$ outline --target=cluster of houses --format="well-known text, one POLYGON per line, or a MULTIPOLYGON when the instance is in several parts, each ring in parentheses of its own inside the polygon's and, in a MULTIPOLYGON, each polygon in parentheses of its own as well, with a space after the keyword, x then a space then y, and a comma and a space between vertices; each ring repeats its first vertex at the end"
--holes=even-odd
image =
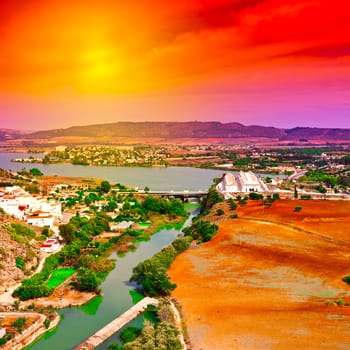
POLYGON ((20 187, 18 186, 8 187, 0 188, 0 208, 4 210, 8 214, 16 218, 24 221, 32 225, 42 227, 48 227, 56 233, 58 233, 58 226, 62 219, 62 210, 61 203, 56 201, 50 200, 42 196, 30 194, 20 187))
POLYGON ((232 197, 232 194, 238 193, 261 192, 265 192, 269 191, 269 189, 265 182, 260 178, 256 176, 252 171, 245 172, 241 171, 236 175, 229 173, 225 173, 222 178, 221 182, 216 186, 217 191, 223 195, 226 199, 232 197))

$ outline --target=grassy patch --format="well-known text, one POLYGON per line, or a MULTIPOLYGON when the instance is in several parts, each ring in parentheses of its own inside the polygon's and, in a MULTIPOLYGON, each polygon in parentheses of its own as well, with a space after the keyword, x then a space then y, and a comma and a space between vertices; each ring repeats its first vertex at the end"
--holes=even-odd
POLYGON ((58 286, 71 276, 76 272, 76 270, 72 268, 63 268, 55 270, 54 271, 46 284, 46 286, 53 288, 55 288, 58 286))

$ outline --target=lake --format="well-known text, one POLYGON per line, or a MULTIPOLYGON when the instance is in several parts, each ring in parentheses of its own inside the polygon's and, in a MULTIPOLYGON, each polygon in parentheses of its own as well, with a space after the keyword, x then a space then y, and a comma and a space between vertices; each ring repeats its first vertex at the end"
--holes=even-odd
MULTIPOLYGON (((106 180, 114 184, 119 183, 126 186, 137 187, 143 190, 146 186, 152 191, 181 191, 185 190, 192 191, 205 191, 211 186, 214 178, 221 177, 223 173, 228 172, 227 170, 220 170, 204 169, 189 167, 169 167, 165 168, 153 167, 117 167, 87 166, 68 164, 39 164, 19 163, 11 162, 11 159, 18 158, 29 158, 30 154, 26 153, 0 153, 0 168, 8 170, 18 171, 24 168, 28 170, 32 168, 37 168, 46 175, 71 176, 97 178, 106 180)), ((262 174, 261 176, 275 177, 277 175, 266 175, 262 174)), ((32 154, 33 157, 40 157, 40 154, 32 154)), ((235 170, 229 172, 236 174, 235 170)))

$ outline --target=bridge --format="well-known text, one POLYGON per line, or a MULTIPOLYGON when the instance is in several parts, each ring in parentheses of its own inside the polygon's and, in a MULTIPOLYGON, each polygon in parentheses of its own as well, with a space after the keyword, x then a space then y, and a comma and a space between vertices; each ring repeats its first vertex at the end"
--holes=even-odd
POLYGON ((94 349, 101 344, 118 331, 141 313, 145 311, 148 305, 158 305, 159 301, 157 299, 146 297, 122 314, 105 326, 92 335, 87 339, 72 349, 75 350, 90 350, 94 349))
POLYGON ((148 191, 140 190, 135 193, 140 194, 141 194, 166 197, 172 197, 185 199, 192 198, 200 198, 207 194, 209 192, 207 191, 201 191, 203 190, 193 191, 186 190, 180 191, 169 190, 159 191, 148 191))

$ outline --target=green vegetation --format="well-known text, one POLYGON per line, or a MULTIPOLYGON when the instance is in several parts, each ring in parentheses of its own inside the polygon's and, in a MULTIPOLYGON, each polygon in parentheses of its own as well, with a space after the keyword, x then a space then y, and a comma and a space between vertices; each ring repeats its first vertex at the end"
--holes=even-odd
POLYGON ((203 197, 202 208, 202 212, 206 210, 211 208, 214 204, 218 203, 223 202, 223 199, 221 195, 217 192, 216 187, 216 186, 221 180, 220 178, 216 178, 212 181, 214 181, 213 185, 210 187, 207 195, 203 197))
POLYGON ((250 192, 249 195, 249 199, 254 200, 259 200, 263 199, 263 195, 259 193, 254 192, 250 192))
POLYGON ((142 207, 148 211, 155 212, 162 214, 177 215, 186 217, 188 214, 185 209, 184 206, 183 202, 177 199, 173 199, 167 200, 161 197, 147 196, 143 202, 142 207))
POLYGON ((235 210, 237 209, 237 205, 233 199, 234 198, 230 198, 229 200, 228 198, 228 203, 231 210, 235 210))
POLYGON ((31 168, 29 171, 30 174, 35 177, 40 177, 44 175, 39 169, 35 168, 31 168))
POLYGON ((190 236, 199 241, 200 242, 206 242, 212 239, 212 237, 216 234, 218 230, 218 226, 214 224, 212 224, 208 221, 202 220, 196 220, 190 227, 186 227, 183 231, 184 231, 185 236, 190 236))
POLYGON ((58 286, 71 276, 76 272, 76 270, 72 268, 60 268, 62 269, 58 269, 54 270, 48 281, 47 281, 45 285, 51 288, 55 288, 58 286))
POLYGON ((22 270, 23 271, 25 270, 26 266, 25 260, 21 257, 16 257, 15 264, 16 262, 16 267, 22 270))
POLYGON ((99 283, 96 273, 93 270, 85 268, 80 268, 78 271, 77 277, 75 282, 75 286, 78 290, 82 291, 91 292, 96 292, 98 287, 99 283))
POLYGON ((123 330, 120 335, 120 340, 124 343, 132 342, 133 341, 141 334, 142 330, 142 329, 135 327, 128 327, 124 329, 123 330))
POLYGON ((50 319, 46 318, 44 322, 44 325, 46 329, 48 329, 51 323, 50 319))
MULTIPOLYGON (((145 321, 143 330, 139 336, 133 341, 125 343, 123 349, 127 350, 181 350, 182 346, 180 341, 178 338, 179 332, 177 328, 174 324, 175 323, 173 314, 169 304, 163 300, 158 306, 156 310, 156 318, 155 323, 145 321)), ((128 332, 128 337, 133 337, 139 330, 135 330, 134 332, 128 332)))
POLYGON ((350 285, 350 275, 348 275, 344 277, 343 278, 342 280, 346 283, 350 285))
POLYGON ((301 195, 300 199, 305 200, 310 200, 312 198, 311 195, 307 195, 303 194, 304 195, 301 195))
POLYGON ((216 211, 216 213, 218 216, 222 216, 224 214, 224 210, 220 208, 219 207, 216 211))
POLYGON ((26 226, 14 223, 12 223, 3 226, 4 230, 10 235, 11 239, 15 240, 16 242, 21 243, 23 244, 28 242, 36 236, 35 232, 30 228, 26 226))
POLYGON ((297 206, 294 208, 294 212, 299 212, 303 209, 302 208, 301 206, 297 206))
POLYGON ((27 318, 23 317, 21 317, 17 318, 13 323, 13 326, 16 327, 18 332, 21 333, 22 333, 22 330, 25 325, 27 321, 27 318))
POLYGON ((176 285, 171 283, 168 274, 167 276, 167 271, 176 256, 188 248, 193 237, 179 237, 170 245, 166 247, 149 259, 148 259, 134 267, 132 276, 130 280, 139 282, 145 295, 154 296, 168 296, 172 290, 175 289, 176 285))

